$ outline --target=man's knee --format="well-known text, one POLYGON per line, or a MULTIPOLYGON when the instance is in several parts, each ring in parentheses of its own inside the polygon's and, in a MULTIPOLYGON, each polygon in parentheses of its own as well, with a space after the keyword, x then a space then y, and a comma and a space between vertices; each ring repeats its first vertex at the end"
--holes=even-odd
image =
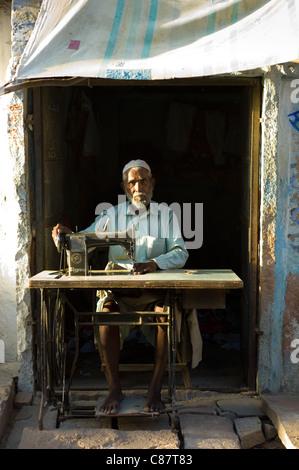
MULTIPOLYGON (((106 325, 104 324, 99 327, 100 335, 100 339, 102 340, 108 336, 113 335, 119 334, 119 326, 117 325, 106 325)), ((115 302, 111 301, 109 301, 104 304, 102 312, 107 313, 115 312, 119 311, 119 307, 118 306, 115 302)))
MULTIPOLYGON (((163 313, 164 306, 163 303, 158 303, 155 307, 155 313, 163 313)), ((156 315, 155 318, 156 322, 163 323, 167 321, 167 316, 162 316, 156 315)))
POLYGON ((101 311, 106 312, 113 312, 120 311, 119 307, 115 302, 111 301, 104 303, 103 310, 101 311))

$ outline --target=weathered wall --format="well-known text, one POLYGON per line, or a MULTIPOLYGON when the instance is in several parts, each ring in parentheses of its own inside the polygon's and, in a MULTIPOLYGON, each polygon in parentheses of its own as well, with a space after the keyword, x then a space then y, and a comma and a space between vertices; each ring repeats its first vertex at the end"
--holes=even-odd
MULTIPOLYGON (((29 274, 30 216, 28 210, 27 163, 26 159, 24 127, 24 96, 22 92, 10 94, 1 98, 2 110, 1 116, 2 122, 0 126, 3 134, 3 142, 7 142, 7 153, 5 158, 1 158, 1 171, 0 194, 0 209, 3 215, 9 214, 10 218, 0 218, 5 221, 1 228, 0 236, 5 243, 1 243, 2 249, 0 256, 1 262, 2 276, 6 281, 5 288, 2 292, 1 301, 5 295, 6 305, 10 305, 10 309, 5 310, 9 320, 7 327, 13 335, 14 339, 8 342, 9 348, 6 348, 6 357, 12 360, 17 357, 19 364, 18 386, 20 391, 33 391, 34 383, 32 353, 32 333, 30 324, 31 316, 30 293, 27 287, 29 274)), ((12 4, 12 42, 10 66, 10 76, 14 73, 16 65, 33 28, 41 1, 20 1, 14 0, 12 4)))
POLYGON ((14 73, 19 61, 19 59, 30 36, 34 27, 37 15, 39 11, 42 0, 12 0, 12 55, 11 68, 12 74, 14 73))
MULTIPOLYGON (((16 314, 16 303, 15 292, 16 288, 15 273, 16 231, 16 217, 15 190, 13 180, 13 173, 14 163, 10 154, 7 130, 7 119, 9 108, 10 96, 0 96, 0 138, 1 146, 0 169, 0 283, 1 287, 0 292, 0 339, 4 341, 5 349, 5 361, 14 361, 17 357, 17 337, 16 314)), ((0 0, 0 82, 5 82, 11 51, 11 1, 7 0, 0 0)))
POLYGON ((299 75, 298 66, 288 65, 282 67, 272 67, 271 71, 265 74, 264 86, 261 158, 261 207, 260 230, 260 302, 259 306, 260 328, 264 333, 259 339, 258 358, 258 390, 276 392, 283 390, 287 392, 299 392, 299 364, 291 361, 291 344, 294 339, 299 338, 299 327, 298 246, 299 225, 298 214, 298 173, 299 131, 290 124, 288 115, 295 111, 296 107, 291 100, 291 93, 295 91, 291 85, 299 75))
POLYGON ((7 118, 8 114, 10 97, 2 96, 0 99, 0 135, 1 147, 0 170, 0 281, 1 285, 0 294, 0 339, 4 340, 5 348, 5 361, 11 361, 16 360, 17 354, 17 337, 16 314, 16 304, 15 255, 17 243, 16 236, 16 230, 17 210, 15 196, 15 189, 13 180, 14 164, 13 160, 10 154, 7 132, 7 118))
POLYGON ((5 82, 7 69, 9 60, 11 53, 11 0, 0 0, 0 83, 5 82))
POLYGON ((276 235, 276 250, 281 256, 281 260, 284 267, 283 274, 283 280, 284 292, 280 285, 276 287, 284 295, 282 305, 284 309, 283 315, 282 350, 282 380, 281 385, 284 390, 291 391, 295 390, 299 392, 299 348, 295 362, 292 354, 293 350, 292 343, 296 339, 299 347, 299 73, 296 78, 283 77, 281 83, 281 103, 279 115, 279 144, 278 148, 279 162, 279 211, 277 224, 279 228, 276 235))

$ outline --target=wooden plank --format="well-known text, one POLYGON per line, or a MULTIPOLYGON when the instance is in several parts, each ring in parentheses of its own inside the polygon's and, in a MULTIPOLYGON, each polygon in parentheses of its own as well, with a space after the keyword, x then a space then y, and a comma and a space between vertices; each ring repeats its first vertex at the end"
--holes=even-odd
POLYGON ((54 271, 44 271, 30 278, 29 283, 29 288, 93 288, 97 289, 130 288, 148 288, 153 289, 157 288, 174 289, 238 289, 243 287, 243 281, 231 270, 226 269, 218 270, 182 270, 170 270, 160 271, 153 273, 148 273, 141 275, 128 274, 85 276, 73 276, 63 275, 59 278, 59 273, 54 271))
POLYGON ((189 309, 196 308, 200 309, 211 308, 215 308, 224 309, 226 304, 226 291, 221 289, 203 289, 199 290, 195 289, 184 290, 182 296, 182 304, 183 308, 189 309))
MULTIPOLYGON (((21 84, 7 85, 6 88, 9 91, 16 91, 27 88, 44 87, 68 87, 72 86, 93 87, 99 86, 106 87, 120 87, 124 86, 128 87, 132 86, 149 87, 178 87, 203 86, 207 87, 218 86, 254 86, 257 79, 248 77, 222 77, 220 78, 216 75, 208 78, 202 77, 192 77, 160 80, 131 80, 99 78, 79 78, 75 77, 65 78, 53 78, 24 80, 21 84)), ((291 62, 299 62, 297 59, 291 62)))

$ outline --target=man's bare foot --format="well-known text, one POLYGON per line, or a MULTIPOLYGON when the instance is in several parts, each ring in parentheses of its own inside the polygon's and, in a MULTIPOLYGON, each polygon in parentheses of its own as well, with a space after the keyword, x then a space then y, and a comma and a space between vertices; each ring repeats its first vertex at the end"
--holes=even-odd
POLYGON ((108 395, 105 401, 102 406, 101 405, 100 411, 108 415, 113 415, 118 413, 120 408, 120 404, 124 396, 121 391, 111 391, 108 395))
POLYGON ((161 399, 161 395, 160 392, 152 393, 148 392, 148 396, 144 409, 145 412, 155 412, 162 413, 164 410, 164 405, 161 399))

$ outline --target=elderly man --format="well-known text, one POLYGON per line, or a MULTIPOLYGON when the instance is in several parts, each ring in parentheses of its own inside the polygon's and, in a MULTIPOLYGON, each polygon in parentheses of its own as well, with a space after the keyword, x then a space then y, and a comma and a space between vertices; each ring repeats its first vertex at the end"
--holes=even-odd
MULTIPOLYGON (((134 275, 140 275, 158 270, 183 267, 187 260, 188 256, 175 214, 165 205, 159 205, 151 201, 155 182, 148 164, 142 160, 132 160, 123 168, 123 179, 121 185, 127 197, 126 201, 109 209, 97 217, 92 225, 83 231, 90 232, 106 229, 113 231, 127 229, 134 225, 136 240, 136 251, 134 269, 134 275)), ((123 396, 119 376, 119 353, 121 346, 121 340, 118 326, 105 325, 100 327, 100 342, 103 358, 106 366, 109 394, 100 411, 109 414, 114 414, 118 413, 123 396)), ((111 312, 120 311, 121 309, 152 310, 158 322, 163 322, 163 317, 159 317, 159 312, 162 312, 165 298, 165 290, 142 290, 134 291, 128 290, 127 292, 113 291, 99 291, 98 311, 111 312)), ((153 376, 149 385, 145 411, 163 411, 163 404, 161 398, 162 380, 168 357, 167 350, 167 329, 161 325, 156 325, 155 330, 155 356, 153 376)), ((111 246, 109 250, 109 262, 120 267, 130 269, 130 260, 123 248, 119 246, 111 246)), ((68 228, 58 224, 53 229, 52 234, 55 242, 58 232, 71 232, 68 228)), ((153 342, 146 331, 145 333, 150 342, 153 342)))

